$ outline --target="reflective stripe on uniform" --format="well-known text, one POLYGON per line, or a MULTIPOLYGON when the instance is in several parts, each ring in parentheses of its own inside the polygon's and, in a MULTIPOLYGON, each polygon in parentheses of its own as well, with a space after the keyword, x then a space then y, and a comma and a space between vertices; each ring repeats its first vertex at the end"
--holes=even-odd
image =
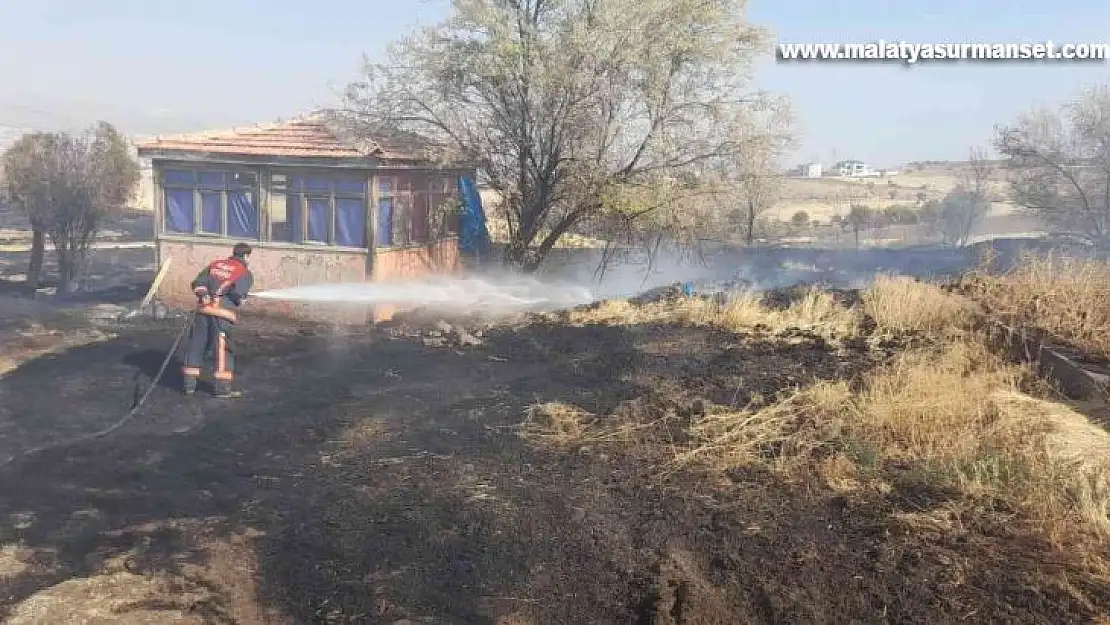
POLYGON ((213 376, 218 380, 228 380, 232 379, 232 372, 227 370, 227 341, 224 334, 220 333, 217 338, 216 361, 216 368, 213 376))

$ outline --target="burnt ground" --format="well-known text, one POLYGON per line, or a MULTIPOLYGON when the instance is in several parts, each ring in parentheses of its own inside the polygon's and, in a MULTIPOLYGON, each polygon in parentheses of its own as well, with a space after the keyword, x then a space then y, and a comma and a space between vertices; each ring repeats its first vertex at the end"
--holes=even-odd
MULTIPOLYGON (((249 320, 238 331, 244 399, 229 403, 203 396, 187 400, 176 393, 177 374, 168 375, 135 421, 108 439, 21 459, 0 469, 0 619, 12 623, 483 623, 507 625, 562 623, 801 623, 1086 622, 1110 604, 1106 589, 1084 588, 1080 574, 1070 582, 1097 599, 1093 606, 1045 579, 1045 571, 1063 568, 1042 546, 999 525, 918 533, 896 522, 896 513, 942 507, 953 495, 895 482, 894 490, 846 497, 814 481, 799 485, 754 469, 711 480, 684 470, 661 474, 648 457, 667 447, 541 449, 525 443, 514 430, 529 405, 563 401, 596 415, 672 409, 679 419, 702 399, 727 405, 822 377, 853 376, 886 357, 860 348, 844 353, 808 335, 739 337, 702 329, 657 326, 577 327, 538 322, 487 328, 479 345, 463 346, 399 327, 350 332, 249 320)), ((119 337, 32 360, 0 379, 0 455, 102 427, 125 413, 139 385, 157 369, 177 327, 154 321, 115 330, 119 337)))

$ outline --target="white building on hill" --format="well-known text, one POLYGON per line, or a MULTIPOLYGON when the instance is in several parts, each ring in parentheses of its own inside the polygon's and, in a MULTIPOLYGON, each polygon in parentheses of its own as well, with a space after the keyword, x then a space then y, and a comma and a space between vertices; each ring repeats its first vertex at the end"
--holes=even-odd
POLYGON ((854 178, 861 177, 874 177, 879 175, 878 172, 870 168, 867 164, 862 161, 856 160, 839 161, 836 166, 839 177, 850 177, 854 178))

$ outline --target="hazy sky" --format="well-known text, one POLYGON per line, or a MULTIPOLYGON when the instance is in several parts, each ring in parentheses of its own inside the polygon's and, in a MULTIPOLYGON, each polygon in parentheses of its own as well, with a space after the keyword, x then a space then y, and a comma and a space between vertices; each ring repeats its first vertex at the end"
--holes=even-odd
MULTIPOLYGON (((336 91, 358 72, 360 53, 380 54, 388 41, 417 24, 435 21, 446 11, 444 0, 0 0, 0 125, 52 128, 79 125, 103 116, 132 132, 169 132, 270 120, 334 102, 336 91)), ((961 158, 969 145, 989 142, 992 126, 1037 103, 1059 103, 1085 84, 1110 80, 1110 64, 1033 63, 923 64, 910 68, 882 64, 790 64, 767 60, 755 75, 759 86, 788 94, 794 102, 802 144, 796 159, 862 158, 881 166, 907 160, 961 158)), ((781 42, 860 42, 873 40, 1023 42, 1110 41, 1110 0, 931 0, 927 3, 883 0, 754 0, 749 8, 752 21, 771 27, 781 42)))

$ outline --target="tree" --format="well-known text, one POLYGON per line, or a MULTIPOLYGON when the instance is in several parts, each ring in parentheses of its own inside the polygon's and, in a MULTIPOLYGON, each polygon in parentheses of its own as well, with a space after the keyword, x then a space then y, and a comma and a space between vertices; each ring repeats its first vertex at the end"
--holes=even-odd
POLYGON ((92 244, 104 218, 123 208, 132 195, 140 177, 139 165, 131 158, 125 138, 110 124, 102 122, 78 136, 62 133, 35 133, 25 136, 5 154, 5 168, 13 200, 48 237, 56 250, 61 291, 66 292, 75 290, 86 266, 92 244))
POLYGON ((917 212, 918 221, 924 228, 926 234, 930 236, 937 234, 940 230, 940 221, 941 209, 939 201, 933 199, 923 203, 917 212))
POLYGON ((39 288, 45 253, 46 227, 44 220, 48 214, 51 200, 45 178, 36 173, 45 170, 47 155, 51 150, 54 135, 43 133, 30 133, 23 136, 4 152, 2 168, 5 172, 8 199, 29 221, 32 231, 32 244, 26 282, 27 287, 33 291, 39 288))
POLYGON ((791 225, 797 228, 803 228, 810 224, 810 219, 808 214, 805 210, 800 210, 795 212, 791 218, 791 225))
POLYGON ((846 220, 852 230, 856 248, 860 247, 860 234, 862 229, 870 223, 872 215, 871 209, 866 206, 860 205, 853 205, 850 209, 846 220))
POLYGON ((1110 159, 1110 86, 1105 84, 1082 91, 1077 98, 1056 111, 1036 109, 1019 116, 1014 124, 997 128, 996 147, 1005 159, 1013 202, 1043 220, 1053 232, 1073 235, 1095 243, 1106 243, 1110 235, 1110 159))
POLYGON ((957 186, 944 197, 939 205, 939 227, 945 244, 955 247, 961 247, 967 244, 974 226, 980 221, 987 211, 987 204, 974 192, 962 186, 957 186))
POLYGON ((768 141, 766 142, 751 142, 744 146, 733 162, 725 165, 738 170, 730 172, 726 169, 724 179, 735 181, 736 195, 741 207, 739 212, 742 232, 748 245, 753 245, 757 229, 756 225, 759 217, 773 207, 780 198, 784 180, 775 170, 776 159, 785 145, 786 141, 768 141))
POLYGON ((768 153, 785 141, 789 115, 783 100, 751 90, 748 77, 753 60, 768 48, 766 33, 745 21, 743 0, 454 0, 448 20, 397 41, 386 63, 367 63, 365 77, 348 89, 345 109, 338 116, 353 131, 376 137, 397 131, 419 135, 431 143, 437 159, 475 164, 483 181, 501 194, 500 208, 509 230, 505 261, 530 272, 538 267, 561 236, 582 223, 615 219, 659 227, 678 220, 659 214, 684 210, 686 198, 711 196, 724 199, 737 190, 737 181, 758 179, 766 169, 750 155, 768 153), (742 174, 722 178, 721 172, 742 174))
POLYGON ((895 225, 912 225, 918 223, 919 219, 919 214, 907 206, 893 205, 886 208, 883 212, 888 222, 895 225))
POLYGON ((939 204, 938 216, 938 226, 946 244, 958 247, 966 245, 974 229, 989 212, 991 194, 990 179, 993 171, 982 149, 971 148, 968 166, 962 171, 959 184, 946 195, 939 204))

